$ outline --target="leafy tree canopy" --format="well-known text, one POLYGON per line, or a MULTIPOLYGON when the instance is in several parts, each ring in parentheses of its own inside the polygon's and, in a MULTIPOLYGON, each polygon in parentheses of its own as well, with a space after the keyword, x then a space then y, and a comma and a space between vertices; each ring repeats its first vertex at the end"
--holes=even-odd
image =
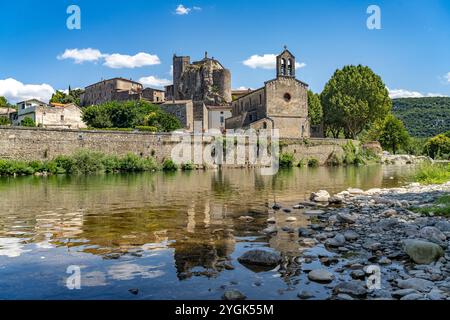
POLYGON ((311 120, 311 124, 314 125, 319 125, 322 123, 323 117, 323 112, 321 103, 319 95, 314 93, 310 90, 308 92, 308 104, 309 116, 311 120))
POLYGON ((385 118, 391 109, 392 103, 385 85, 380 77, 373 72, 369 67, 360 65, 356 66, 350 65, 336 71, 325 87, 321 95, 325 127, 332 133, 334 137, 338 137, 340 132, 344 132, 345 137, 354 139, 366 128, 376 121, 385 118))
POLYGON ((85 91, 81 89, 78 89, 72 90, 69 88, 68 94, 67 94, 62 91, 56 91, 52 96, 50 100, 50 103, 55 103, 66 104, 73 103, 77 105, 80 105, 80 100, 81 94, 85 91))
POLYGON ((89 126, 95 128, 134 128, 144 126, 153 127, 160 132, 169 132, 181 128, 181 124, 177 118, 163 111, 157 106, 144 101, 135 101, 119 102, 113 101, 101 105, 91 106, 83 109, 83 121, 89 126))

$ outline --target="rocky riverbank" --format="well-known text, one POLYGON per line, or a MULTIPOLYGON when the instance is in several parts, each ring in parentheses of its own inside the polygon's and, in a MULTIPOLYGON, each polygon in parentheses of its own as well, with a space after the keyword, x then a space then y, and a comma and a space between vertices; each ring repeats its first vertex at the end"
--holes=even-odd
MULTIPOLYGON (((307 280, 298 295, 299 299, 320 299, 314 291, 308 291, 310 283, 319 284, 328 299, 351 300, 355 299, 450 300, 450 223, 447 217, 422 216, 416 209, 433 205, 436 200, 450 193, 450 182, 442 185, 421 186, 420 184, 412 184, 402 188, 388 189, 373 189, 365 191, 358 189, 349 189, 333 196, 323 190, 312 194, 310 201, 304 201, 291 208, 283 208, 276 204, 272 209, 286 215, 286 221, 293 220, 298 209, 309 216, 310 223, 307 228, 299 228, 299 242, 304 249, 296 261, 297 270, 307 275, 307 280)), ((240 258, 241 263, 272 267, 283 263, 279 254, 254 250, 240 258)), ((263 231, 268 234, 293 231, 278 225, 274 219, 268 219, 268 228, 263 231)))

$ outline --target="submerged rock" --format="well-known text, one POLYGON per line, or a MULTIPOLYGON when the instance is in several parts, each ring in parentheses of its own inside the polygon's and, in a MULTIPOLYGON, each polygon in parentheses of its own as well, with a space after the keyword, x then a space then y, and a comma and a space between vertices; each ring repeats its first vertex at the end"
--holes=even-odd
POLYGON ((237 290, 227 290, 222 297, 223 300, 232 301, 245 300, 247 297, 239 291, 237 290))
POLYGON ((334 276, 332 273, 324 269, 315 269, 317 270, 312 270, 308 275, 308 279, 315 282, 324 283, 329 283, 333 281, 335 277, 334 276))
POLYGON ((253 265, 267 267, 275 267, 281 262, 281 257, 278 253, 261 250, 255 249, 257 250, 252 250, 245 253, 237 259, 240 263, 248 265, 253 265))

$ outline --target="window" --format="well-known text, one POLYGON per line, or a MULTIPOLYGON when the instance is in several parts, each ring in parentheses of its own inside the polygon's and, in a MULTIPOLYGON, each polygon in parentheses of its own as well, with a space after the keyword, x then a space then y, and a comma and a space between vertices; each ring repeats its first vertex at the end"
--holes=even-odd
POLYGON ((60 116, 62 123, 64 120, 64 115, 62 115, 60 116))
POLYGON ((223 124, 224 122, 224 118, 222 115, 220 118, 220 123, 223 124))
POLYGON ((262 96, 260 93, 259 98, 259 104, 262 105, 262 96))
POLYGON ((283 59, 281 59, 281 68, 280 72, 282 76, 286 75, 286 61, 283 57, 283 59))
POLYGON ((289 93, 285 93, 284 98, 284 99, 286 102, 290 102, 291 100, 291 95, 289 93))
POLYGON ((267 124, 265 121, 263 124, 263 129, 267 129, 267 124))
POLYGON ((293 74, 292 60, 290 58, 288 61, 288 68, 287 70, 288 76, 292 76, 293 74))

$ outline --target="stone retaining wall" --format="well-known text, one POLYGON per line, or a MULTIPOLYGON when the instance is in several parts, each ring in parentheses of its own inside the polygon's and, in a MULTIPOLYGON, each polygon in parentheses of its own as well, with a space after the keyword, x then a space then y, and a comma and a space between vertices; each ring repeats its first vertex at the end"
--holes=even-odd
MULTIPOLYGON (((0 158, 20 160, 48 160, 60 155, 69 155, 81 149, 86 149, 111 154, 124 155, 130 152, 144 157, 151 156, 160 162, 171 157, 172 148, 177 142, 171 141, 171 134, 160 133, 156 134, 139 132, 97 131, 57 129, 28 128, 18 127, 0 127, 0 158)), ((343 154, 341 146, 349 141, 347 140, 321 139, 280 139, 281 152, 288 152, 293 154, 297 160, 315 158, 323 165, 333 152, 343 154)))

